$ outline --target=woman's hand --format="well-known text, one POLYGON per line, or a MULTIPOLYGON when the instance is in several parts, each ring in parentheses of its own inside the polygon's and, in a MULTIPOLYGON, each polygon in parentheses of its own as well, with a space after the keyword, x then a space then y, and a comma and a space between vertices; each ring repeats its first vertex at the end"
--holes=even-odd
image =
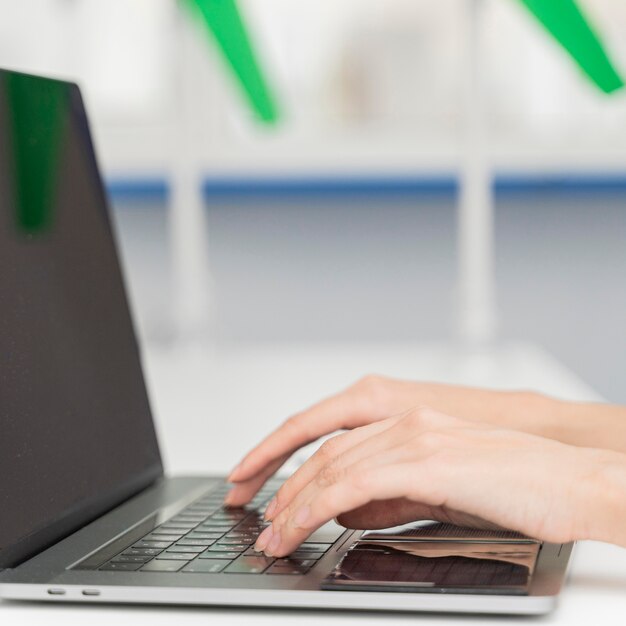
POLYGON ((497 428, 474 421, 452 417, 427 408, 410 410, 402 416, 375 422, 330 439, 284 484, 268 507, 266 516, 273 522, 258 539, 256 548, 274 556, 287 555, 324 523, 338 516, 342 524, 355 528, 387 527, 419 519, 433 519, 463 525, 512 529, 541 540, 559 542, 590 538, 621 543, 626 543, 622 527, 626 518, 626 484, 623 454, 571 446, 525 433, 497 428))
POLYGON ((290 418, 249 453, 227 479, 236 484, 226 498, 226 505, 240 506, 249 502, 264 482, 280 468, 290 455, 303 446, 338 430, 349 430, 377 422, 415 406, 428 405, 442 412, 468 419, 480 421, 548 436, 555 436, 556 429, 551 426, 557 419, 562 403, 539 394, 528 392, 502 392, 439 384, 397 380, 378 376, 368 376, 337 395, 333 396, 290 418))

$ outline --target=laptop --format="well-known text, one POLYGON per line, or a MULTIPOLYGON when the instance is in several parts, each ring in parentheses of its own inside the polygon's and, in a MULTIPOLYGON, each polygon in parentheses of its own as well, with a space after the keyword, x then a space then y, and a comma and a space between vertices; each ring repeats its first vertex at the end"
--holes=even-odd
POLYGON ((80 91, 75 84, 0 69, 0 598, 9 599, 94 603, 136 603, 341 609, 539 614, 551 611, 564 580, 572 544, 542 544, 512 532, 488 533, 424 521, 398 529, 366 533, 343 529, 333 523, 321 528, 288 558, 273 560, 252 550, 257 534, 266 526, 261 513, 279 483, 270 480, 246 508, 228 509, 221 503, 227 487, 222 476, 168 476, 164 473, 104 191, 80 91))

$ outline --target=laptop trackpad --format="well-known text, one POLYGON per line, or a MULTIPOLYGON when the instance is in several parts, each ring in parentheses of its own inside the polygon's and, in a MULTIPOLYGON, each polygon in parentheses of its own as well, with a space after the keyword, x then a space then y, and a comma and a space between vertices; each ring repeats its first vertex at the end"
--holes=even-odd
POLYGON ((486 543, 438 541, 427 540, 423 541, 379 541, 375 542, 359 541, 346 553, 340 562, 322 584, 322 589, 335 590, 369 590, 373 591, 473 593, 492 594, 526 594, 539 552, 539 543, 486 543))

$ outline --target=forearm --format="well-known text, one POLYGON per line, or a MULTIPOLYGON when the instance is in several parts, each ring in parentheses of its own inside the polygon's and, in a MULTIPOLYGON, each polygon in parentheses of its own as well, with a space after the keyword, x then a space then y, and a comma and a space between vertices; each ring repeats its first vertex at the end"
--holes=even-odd
POLYGON ((526 432, 560 441, 572 445, 613 450, 626 454, 626 407, 599 403, 582 403, 562 401, 535 392, 517 391, 498 391, 434 384, 424 385, 425 404, 449 414, 526 432))
POLYGON ((574 403, 558 401, 553 401, 554 403, 549 410, 545 424, 545 435, 571 445, 611 450, 622 453, 626 453, 626 407, 599 403, 574 403))

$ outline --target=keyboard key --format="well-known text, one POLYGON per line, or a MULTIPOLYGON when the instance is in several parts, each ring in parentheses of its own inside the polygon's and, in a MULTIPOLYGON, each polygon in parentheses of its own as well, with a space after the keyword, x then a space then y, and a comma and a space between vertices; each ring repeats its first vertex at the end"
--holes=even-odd
POLYGON ((224 537, 219 540, 219 544, 222 545, 234 545, 232 546, 240 545, 244 547, 248 547, 252 542, 252 541, 245 542, 238 538, 228 538, 224 537))
POLYGON ((304 568, 300 566, 295 565, 283 566, 278 566, 274 564, 267 570, 266 574, 271 575, 302 575, 306 573, 310 568, 304 568))
POLYGON ((218 540, 221 543, 225 545, 244 545, 249 546, 254 545, 259 535, 253 535, 247 538, 245 537, 231 538, 227 536, 218 540), (237 544, 231 543, 229 544, 228 541, 234 539, 238 542, 237 544))
POLYGON ((99 568, 100 570, 109 571, 135 571, 142 567, 143 563, 109 562, 99 568))
POLYGON ((215 523, 209 524, 203 524, 197 527, 196 530, 198 532, 205 532, 212 533, 210 532, 220 533, 224 533, 230 531, 235 525, 228 523, 222 525, 215 523))
POLYGON ((214 548, 217 550, 237 550, 240 552, 247 550, 250 545, 249 543, 231 543, 225 542, 221 540, 214 544, 208 549, 210 550, 214 548))
POLYGON ((171 552, 186 553, 199 553, 204 550, 204 546, 193 546, 174 544, 167 550, 171 552))
POLYGON ((124 551, 123 555, 134 555, 151 556, 155 556, 161 553, 163 549, 145 548, 135 548, 131 547, 124 551))
POLYGON ((258 523, 248 523, 244 522, 243 524, 236 526, 236 530, 240 532, 248 532, 259 533, 263 531, 267 527, 270 525, 270 522, 262 524, 258 523))
POLYGON ((258 534, 252 532, 236 531, 231 531, 225 535, 224 539, 239 539, 243 542, 247 541, 252 543, 258 536, 258 534))
POLYGON ((141 571, 159 572, 176 572, 182 568, 185 564, 185 561, 175 560, 156 560, 156 559, 144 565, 141 569, 141 571))
POLYGON ((326 552, 333 544, 319 543, 304 543, 297 548, 297 552, 301 553, 304 552, 326 552))
POLYGON ((171 535, 183 536, 193 529, 183 528, 168 528, 164 529, 160 528, 156 528, 149 536, 154 538, 154 540, 158 540, 162 536, 173 536, 171 535))
POLYGON ((121 554, 111 559, 111 562, 116 563, 144 563, 151 560, 152 556, 144 555, 135 555, 121 554))
POLYGON ((154 533, 145 537, 144 537, 143 541, 172 542, 178 541, 185 533, 180 534, 162 535, 154 533))
POLYGON ((148 548, 157 549, 159 548, 164 549, 170 546, 174 541, 153 541, 141 540, 132 546, 134 548, 148 548))
POLYGON ((186 539, 215 540, 220 538, 225 534, 218 532, 199 532, 195 531, 186 535, 186 539))
MULTIPOLYGON (((276 560, 277 563, 282 564, 289 562, 291 564, 300 564, 309 567, 313 565, 318 560, 324 555, 321 553, 300 553, 296 552, 284 558, 276 560)), ((262 553, 257 551, 250 547, 248 550, 244 552, 244 556, 262 556, 262 553)))
POLYGON ((175 552, 165 551, 156 557, 157 559, 162 560, 178 560, 189 561, 196 557, 196 553, 179 553, 175 552))
POLYGON ((213 514, 209 518, 209 520, 236 521, 241 520, 250 515, 250 512, 244 511, 224 511, 213 514))
POLYGON ((236 551, 214 551, 210 548, 209 550, 200 554, 198 558, 202 559, 206 558, 213 559, 229 560, 233 560, 240 556, 242 552, 236 551))
POLYGON ((299 567, 303 568, 308 569, 313 566, 317 561, 313 559, 308 559, 289 557, 282 559, 277 559, 275 563, 277 567, 299 567))
POLYGON ((159 526, 157 530, 163 530, 165 531, 170 530, 174 532, 182 531, 186 532, 196 527, 198 525, 194 523, 184 523, 181 522, 177 523, 167 523, 159 526))
POLYGON ((177 546, 192 546, 207 547, 215 543, 215 539, 205 539, 189 538, 185 538, 178 541, 177 546))
POLYGON ((192 520, 188 519, 172 522, 182 527, 186 527, 187 531, 197 527, 200 524, 205 522, 207 518, 203 517, 196 520, 192 520))
POLYGON ((199 573, 219 573, 228 565, 228 561, 207 559, 199 560, 197 559, 183 568, 182 572, 199 573))
POLYGON ((196 528, 189 531, 192 536, 203 535, 214 535, 221 536, 233 529, 229 526, 209 526, 201 525, 196 528))
POLYGON ((241 556, 229 565, 224 571, 227 573, 254 574, 261 574, 273 563, 274 559, 268 557, 258 556, 241 556))
POLYGON ((323 557, 325 553, 317 552, 301 552, 297 551, 288 556, 293 559, 303 558, 317 560, 323 557))

